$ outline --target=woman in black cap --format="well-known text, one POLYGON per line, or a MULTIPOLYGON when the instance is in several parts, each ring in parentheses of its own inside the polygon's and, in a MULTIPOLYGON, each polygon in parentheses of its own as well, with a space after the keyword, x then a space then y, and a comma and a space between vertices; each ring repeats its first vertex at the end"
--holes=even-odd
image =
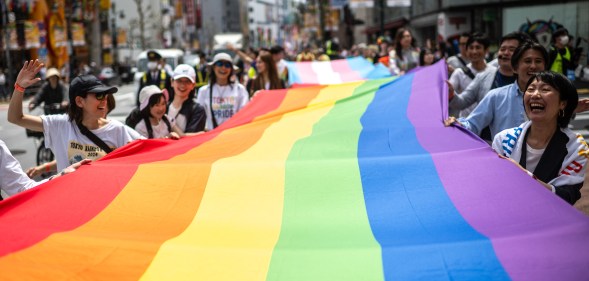
POLYGON ((8 115, 8 121, 31 130, 44 132, 45 144, 54 152, 57 162, 57 169, 61 170, 83 159, 97 159, 135 139, 142 138, 137 132, 117 121, 104 118, 108 110, 107 102, 108 96, 117 92, 117 88, 104 85, 99 79, 91 75, 81 75, 72 80, 69 90, 70 105, 67 114, 34 116, 23 114, 22 105, 23 94, 25 89, 41 79, 35 77, 44 64, 36 60, 26 62, 16 78, 15 90, 9 106, 8 115))

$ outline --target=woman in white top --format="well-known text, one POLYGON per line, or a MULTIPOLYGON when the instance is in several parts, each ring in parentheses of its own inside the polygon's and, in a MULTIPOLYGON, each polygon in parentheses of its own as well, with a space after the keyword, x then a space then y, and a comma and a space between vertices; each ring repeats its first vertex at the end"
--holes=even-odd
POLYGON ((249 96, 247 91, 243 85, 231 82, 229 78, 233 75, 234 69, 231 57, 225 53, 218 53, 214 58, 211 64, 212 70, 210 77, 210 83, 200 88, 198 92, 197 102, 204 107, 207 117, 205 130, 211 130, 222 124, 229 119, 246 105, 249 100, 249 96))
POLYGON ((183 134, 182 130, 175 124, 170 122, 166 114, 167 100, 167 92, 163 91, 158 87, 154 85, 150 85, 143 88, 140 92, 140 114, 142 118, 135 127, 135 130, 143 136, 147 138, 166 138, 179 139, 183 134))
POLYGON ((117 87, 108 87, 94 76, 90 75, 82 75, 73 79, 69 89, 70 105, 68 109, 68 114, 35 116, 24 114, 22 108, 24 89, 39 81, 35 76, 44 65, 36 60, 26 62, 17 77, 14 92, 8 109, 8 121, 31 130, 44 132, 45 145, 53 151, 57 161, 57 169, 61 170, 83 159, 97 159, 135 139, 142 138, 137 132, 117 121, 104 118, 108 109, 107 102, 107 96, 117 92, 117 87))
POLYGON ((395 48, 389 54, 389 66, 390 70, 393 75, 403 75, 410 70, 418 66, 419 66, 419 52, 415 46, 415 41, 410 30, 405 28, 398 28, 395 38, 395 48))

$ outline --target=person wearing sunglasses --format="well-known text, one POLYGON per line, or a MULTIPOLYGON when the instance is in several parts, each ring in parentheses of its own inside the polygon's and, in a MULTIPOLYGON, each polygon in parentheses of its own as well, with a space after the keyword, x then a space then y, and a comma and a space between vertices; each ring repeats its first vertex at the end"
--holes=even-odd
POLYGON ((211 64, 211 72, 209 84, 204 86, 199 89, 197 97, 197 102, 204 107, 207 117, 205 128, 206 131, 214 129, 229 119, 249 102, 249 95, 244 86, 238 83, 234 83, 230 79, 234 73, 234 68, 231 57, 225 53, 220 53, 215 55, 211 64))
POLYGON ((57 169, 62 170, 71 165, 84 159, 98 159, 115 149, 124 145, 133 140, 143 138, 137 132, 118 121, 104 118, 109 108, 108 96, 117 92, 117 88, 104 85, 99 79, 92 75, 80 75, 72 80, 69 90, 70 105, 67 114, 34 116, 23 114, 22 106, 23 94, 26 88, 39 81, 35 76, 44 65, 38 60, 25 62, 17 77, 15 85, 15 90, 8 109, 8 122, 36 131, 44 132, 45 145, 53 151, 57 161, 57 169))

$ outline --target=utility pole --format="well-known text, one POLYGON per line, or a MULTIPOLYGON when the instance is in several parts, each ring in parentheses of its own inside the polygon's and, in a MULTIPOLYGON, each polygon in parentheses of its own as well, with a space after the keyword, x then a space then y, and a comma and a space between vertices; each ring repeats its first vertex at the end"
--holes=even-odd
POLYGON ((112 2, 111 5, 111 9, 112 15, 111 19, 112 33, 112 45, 113 65, 114 69, 118 74, 118 64, 117 35, 116 19, 117 15, 116 10, 116 3, 112 2))
POLYGON ((325 7, 327 5, 323 4, 328 1, 326 0, 318 0, 319 17, 319 21, 320 27, 319 27, 321 34, 321 45, 323 45, 327 40, 326 36, 327 32, 325 32, 325 12, 326 14, 325 7))
POLYGON ((99 1, 94 1, 94 7, 95 15, 91 22, 91 28, 90 41, 92 45, 90 48, 90 58, 91 62, 94 62, 101 66, 102 62, 102 46, 100 22, 100 17, 99 12, 100 10, 99 1))
POLYGON ((133 0, 137 6, 137 10, 139 18, 140 41, 141 43, 141 50, 145 50, 146 48, 145 33, 145 13, 143 9, 143 0, 133 0))

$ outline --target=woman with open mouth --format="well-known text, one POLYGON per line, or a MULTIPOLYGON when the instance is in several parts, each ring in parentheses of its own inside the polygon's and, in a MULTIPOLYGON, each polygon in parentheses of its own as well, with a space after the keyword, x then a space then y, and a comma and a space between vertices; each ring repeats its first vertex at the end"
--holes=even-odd
POLYGON ((226 53, 219 53, 214 56, 213 61, 209 64, 211 68, 210 83, 200 88, 197 97, 197 102, 204 107, 207 116, 205 130, 208 131, 213 129, 222 124, 229 119, 246 105, 249 101, 249 95, 244 86, 231 80, 235 70, 231 56, 226 53))
POLYGON ((569 203, 574 204, 581 196, 580 192, 584 179, 589 148, 582 136, 571 131, 567 126, 577 106, 578 100, 577 90, 571 82, 561 74, 550 71, 537 73, 530 78, 526 86, 523 99, 523 103, 526 115, 529 120, 517 127, 504 130, 496 135, 493 142, 493 149, 502 156, 510 159, 545 187, 569 203))
POLYGON ((16 78, 15 89, 8 111, 8 121, 25 128, 44 133, 45 145, 53 151, 57 161, 57 169, 62 170, 71 165, 84 159, 98 159, 115 149, 122 146, 135 139, 144 138, 136 132, 118 121, 104 118, 109 110, 109 96, 117 92, 117 88, 104 85, 99 79, 92 75, 81 75, 73 79, 70 84, 69 93, 70 103, 67 114, 34 116, 23 113, 22 106, 24 89, 40 80, 35 77, 43 66, 41 62, 37 60, 26 62, 16 78))

